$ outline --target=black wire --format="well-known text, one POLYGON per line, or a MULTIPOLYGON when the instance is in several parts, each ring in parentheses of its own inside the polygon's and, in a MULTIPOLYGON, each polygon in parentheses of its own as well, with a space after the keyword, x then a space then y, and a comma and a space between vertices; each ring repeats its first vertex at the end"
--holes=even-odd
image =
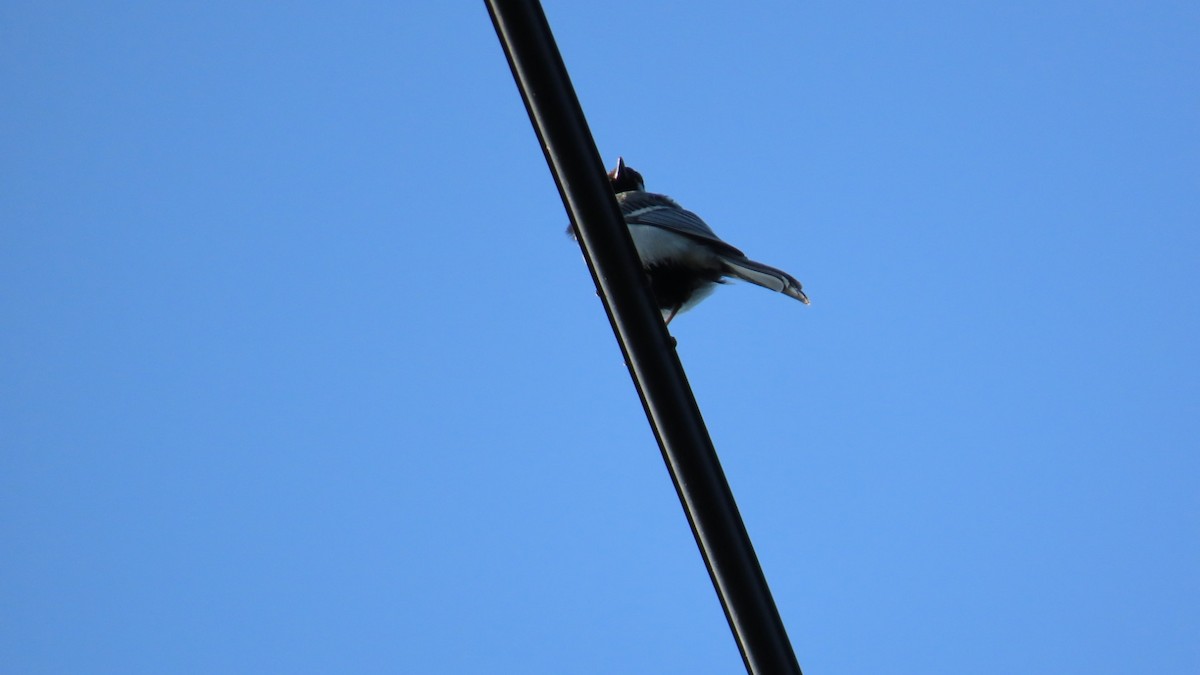
POLYGON ((645 281, 645 276, 609 184, 600 157, 539 2, 535 0, 486 0, 491 17, 576 233, 684 509, 749 673, 801 673, 790 643, 681 364, 645 281))

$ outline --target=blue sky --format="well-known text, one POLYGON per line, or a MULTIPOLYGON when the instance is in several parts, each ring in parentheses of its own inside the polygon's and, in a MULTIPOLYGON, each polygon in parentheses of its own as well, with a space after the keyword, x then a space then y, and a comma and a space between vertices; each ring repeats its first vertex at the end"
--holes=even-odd
MULTIPOLYGON (((482 3, 243 4, 7 2, 0 10, 0 379, 0 660, 11 673, 317 672, 738 673, 739 657, 609 329, 482 3)), ((805 673, 1188 673, 1200 670, 1200 302, 1200 13, 1194 3, 547 3, 548 15, 607 166, 620 155, 754 258, 786 269, 804 282, 812 307, 744 284, 730 285, 672 324, 681 355, 805 673)))

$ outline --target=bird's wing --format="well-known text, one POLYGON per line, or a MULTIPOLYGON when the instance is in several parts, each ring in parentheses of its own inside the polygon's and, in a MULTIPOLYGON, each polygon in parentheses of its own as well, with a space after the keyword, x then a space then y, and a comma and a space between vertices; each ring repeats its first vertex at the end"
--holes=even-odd
POLYGON ((720 239, 704 221, 694 213, 684 209, 668 197, 659 194, 636 191, 619 193, 617 197, 626 223, 630 225, 648 225, 669 230, 708 244, 722 254, 727 255, 744 256, 739 250, 720 239))

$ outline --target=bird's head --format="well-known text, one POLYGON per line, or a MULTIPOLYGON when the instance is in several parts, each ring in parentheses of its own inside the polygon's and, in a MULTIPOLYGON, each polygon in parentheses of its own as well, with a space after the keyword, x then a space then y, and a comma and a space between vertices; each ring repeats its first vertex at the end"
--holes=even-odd
POLYGON ((617 167, 612 170, 608 175, 615 193, 620 193, 630 191, 644 191, 644 180, 640 173, 624 164, 623 158, 619 158, 617 167))

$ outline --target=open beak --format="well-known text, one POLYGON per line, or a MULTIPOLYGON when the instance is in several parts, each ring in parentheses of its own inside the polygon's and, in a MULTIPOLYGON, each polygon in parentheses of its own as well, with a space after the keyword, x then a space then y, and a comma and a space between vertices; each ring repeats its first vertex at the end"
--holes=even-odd
POLYGON ((623 161, 623 157, 619 157, 617 167, 610 172, 609 176, 612 180, 616 180, 625 169, 625 166, 623 161))

